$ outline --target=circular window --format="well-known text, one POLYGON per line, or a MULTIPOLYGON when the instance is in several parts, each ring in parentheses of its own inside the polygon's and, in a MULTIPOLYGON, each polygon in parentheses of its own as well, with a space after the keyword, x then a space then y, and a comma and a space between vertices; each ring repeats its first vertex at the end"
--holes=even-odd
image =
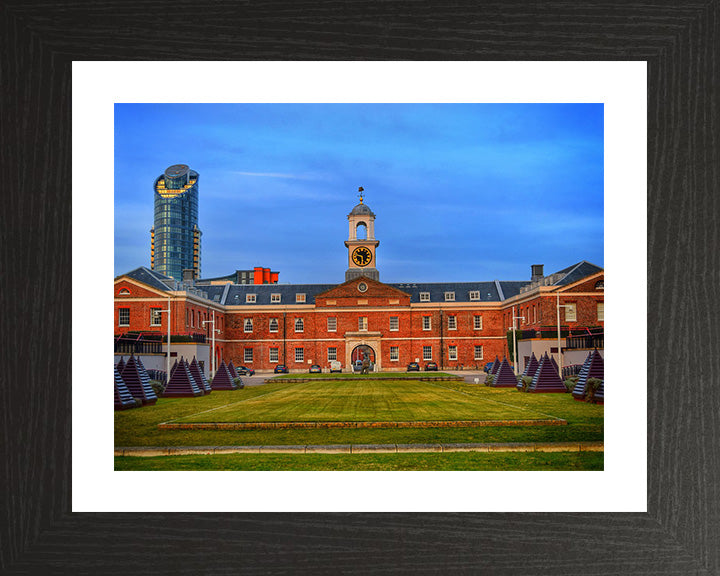
POLYGON ((367 291, 368 287, 366 283, 364 282, 360 282, 357 287, 359 291, 363 293, 367 291))

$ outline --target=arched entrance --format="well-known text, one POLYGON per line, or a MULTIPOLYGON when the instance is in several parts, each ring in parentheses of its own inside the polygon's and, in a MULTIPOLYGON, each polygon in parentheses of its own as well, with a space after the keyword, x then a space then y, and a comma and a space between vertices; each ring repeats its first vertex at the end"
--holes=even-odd
POLYGON ((355 367, 357 362, 361 362, 366 356, 370 362, 370 370, 372 371, 376 362, 376 356, 375 352, 373 348, 365 344, 362 344, 357 346, 352 350, 351 357, 352 366, 355 367))

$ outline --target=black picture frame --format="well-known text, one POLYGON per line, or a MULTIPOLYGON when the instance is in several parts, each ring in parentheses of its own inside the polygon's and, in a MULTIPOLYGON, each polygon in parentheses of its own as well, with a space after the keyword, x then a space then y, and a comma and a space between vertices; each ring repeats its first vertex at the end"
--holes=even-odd
MULTIPOLYGON (((720 401, 717 311, 720 147, 719 1, 525 1, 432 3, 427 1, 199 2, 148 3, 135 0, 94 3, 6 0, 0 8, 0 174, 4 194, 0 214, 0 294, 3 342, 0 351, 0 573, 15 574, 415 573, 548 574, 720 574, 720 401), (648 258, 646 295, 627 285, 628 298, 648 298, 648 513, 408 514, 307 514, 71 513, 71 262, 71 64, 73 60, 171 60, 646 60, 648 67, 648 258)), ((557 487, 571 498, 590 501, 604 486, 579 483, 557 487)), ((82 289, 97 289, 98 281, 89 276, 82 289)), ((633 318, 627 319, 628 338, 631 342, 633 318)))

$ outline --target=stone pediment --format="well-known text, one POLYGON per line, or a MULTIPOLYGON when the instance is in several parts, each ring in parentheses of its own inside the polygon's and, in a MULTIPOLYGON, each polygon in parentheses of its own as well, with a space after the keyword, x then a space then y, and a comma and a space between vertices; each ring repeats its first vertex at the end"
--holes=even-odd
POLYGON ((409 305, 411 296, 407 293, 381 282, 362 276, 348 281, 319 294, 314 298, 317 307, 332 306, 351 306, 366 305, 370 306, 391 305, 409 305))

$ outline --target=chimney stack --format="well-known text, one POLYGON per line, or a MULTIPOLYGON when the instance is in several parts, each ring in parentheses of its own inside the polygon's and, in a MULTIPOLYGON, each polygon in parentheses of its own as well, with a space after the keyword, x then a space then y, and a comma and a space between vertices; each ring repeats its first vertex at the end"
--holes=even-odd
POLYGON ((193 287, 196 274, 196 270, 191 268, 192 269, 183 269, 183 282, 188 284, 193 287))
POLYGON ((541 281, 544 277, 544 264, 536 264, 531 266, 531 282, 541 281))

